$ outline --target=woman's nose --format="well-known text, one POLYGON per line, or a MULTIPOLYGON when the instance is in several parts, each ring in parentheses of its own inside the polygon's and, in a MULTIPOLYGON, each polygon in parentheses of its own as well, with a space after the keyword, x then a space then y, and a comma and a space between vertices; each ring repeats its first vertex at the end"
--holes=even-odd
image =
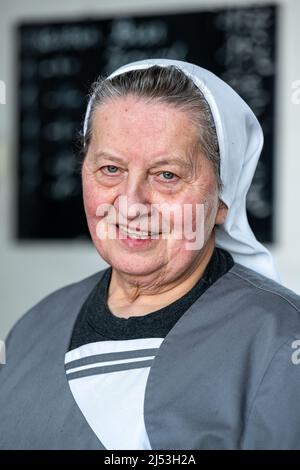
POLYGON ((151 206, 149 198, 149 191, 147 187, 147 180, 146 182, 142 176, 133 175, 128 177, 128 178, 122 189, 121 189, 116 202, 115 206, 121 216, 127 220, 131 220, 147 215, 151 212, 151 206))

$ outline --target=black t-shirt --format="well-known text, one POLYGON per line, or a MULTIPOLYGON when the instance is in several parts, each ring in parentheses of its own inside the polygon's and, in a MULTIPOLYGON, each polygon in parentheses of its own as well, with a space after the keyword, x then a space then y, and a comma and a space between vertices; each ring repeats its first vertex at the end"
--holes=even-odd
POLYGON ((203 275, 191 289, 180 298, 168 305, 156 311, 140 316, 131 316, 128 318, 121 318, 114 315, 110 310, 107 303, 108 288, 110 283, 112 271, 112 267, 107 268, 99 282, 96 285, 86 300, 81 309, 75 323, 69 348, 70 351, 85 344, 101 341, 114 340, 122 340, 155 337, 160 338, 164 338, 179 319, 184 313, 214 282, 228 271, 233 266, 234 262, 232 256, 226 251, 216 247, 203 275))

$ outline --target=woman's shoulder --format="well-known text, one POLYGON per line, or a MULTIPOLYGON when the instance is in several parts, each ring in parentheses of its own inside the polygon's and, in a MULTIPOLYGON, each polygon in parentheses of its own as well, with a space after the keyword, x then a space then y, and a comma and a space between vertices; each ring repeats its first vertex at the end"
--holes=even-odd
POLYGON ((223 282, 220 283, 220 288, 219 293, 222 299, 222 307, 231 312, 235 312, 236 316, 244 327, 245 335, 254 331, 261 331, 269 334, 272 331, 279 341, 292 337, 300 338, 300 295, 281 284, 242 265, 235 263, 231 269, 223 276, 223 282), (252 325, 256 326, 253 331, 252 325))
POLYGON ((233 267, 228 272, 229 277, 235 280, 235 284, 246 291, 251 295, 251 294, 256 298, 261 300, 263 299, 270 302, 274 302, 288 306, 296 311, 300 314, 300 297, 297 293, 277 282, 238 263, 234 263, 233 267))
POLYGON ((45 330, 53 325, 57 325, 67 312, 76 311, 78 305, 83 303, 93 288, 99 281, 106 270, 106 268, 76 282, 71 283, 59 288, 45 296, 22 315, 12 327, 7 337, 6 341, 8 341, 12 335, 17 336, 19 333, 22 337, 25 332, 34 329, 34 331, 45 330))

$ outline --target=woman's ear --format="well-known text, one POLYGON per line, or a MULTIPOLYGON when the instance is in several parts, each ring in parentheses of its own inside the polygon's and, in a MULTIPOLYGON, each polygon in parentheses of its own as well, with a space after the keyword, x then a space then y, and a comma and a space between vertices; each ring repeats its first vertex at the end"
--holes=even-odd
POLYGON ((219 204, 218 211, 216 217, 215 224, 223 224, 226 218, 228 210, 228 208, 224 202, 220 199, 219 200, 219 204))

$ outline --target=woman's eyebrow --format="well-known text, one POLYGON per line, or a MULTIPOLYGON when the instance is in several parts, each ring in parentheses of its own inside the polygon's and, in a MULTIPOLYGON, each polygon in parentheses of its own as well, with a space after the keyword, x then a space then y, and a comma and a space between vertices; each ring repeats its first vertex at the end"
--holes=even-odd
POLYGON ((191 166, 191 164, 187 161, 182 158, 178 157, 170 157, 172 158, 159 159, 161 160, 154 161, 152 166, 158 166, 168 164, 176 164, 179 166, 185 167, 186 168, 190 168, 191 166))
POLYGON ((93 158, 93 161, 97 162, 102 159, 106 158, 114 161, 118 163, 125 163, 125 159, 124 161, 123 159, 112 155, 106 152, 101 151, 101 152, 96 153, 92 158, 93 158))
MULTIPOLYGON (((179 166, 186 168, 191 168, 191 163, 183 158, 179 157, 169 157, 171 158, 166 158, 154 161, 151 166, 152 167, 168 164, 176 164, 179 166)), ((127 163, 122 158, 115 156, 112 155, 106 152, 99 152, 95 154, 93 160, 98 161, 104 158, 106 158, 116 162, 116 163, 120 163, 122 164, 127 163)))

